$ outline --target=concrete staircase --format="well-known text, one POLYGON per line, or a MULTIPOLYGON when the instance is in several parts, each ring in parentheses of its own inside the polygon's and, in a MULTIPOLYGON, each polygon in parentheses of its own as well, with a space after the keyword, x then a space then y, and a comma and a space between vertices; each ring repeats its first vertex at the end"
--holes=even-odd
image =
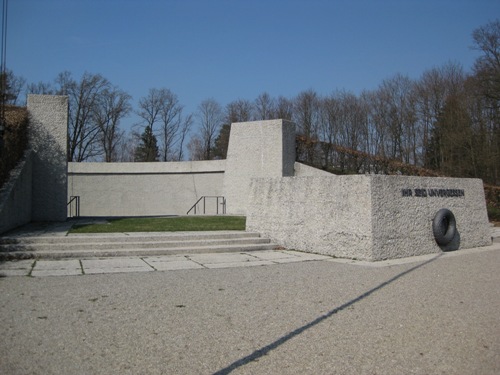
POLYGON ((143 233, 125 233, 77 235, 55 235, 33 236, 0 237, 0 260, 31 259, 91 258, 96 257, 141 256, 157 256, 161 255, 236 252, 242 252, 273 249, 278 246, 272 243, 269 239, 261 237, 259 233, 252 233, 241 231, 225 231, 223 232, 187 232, 143 233))

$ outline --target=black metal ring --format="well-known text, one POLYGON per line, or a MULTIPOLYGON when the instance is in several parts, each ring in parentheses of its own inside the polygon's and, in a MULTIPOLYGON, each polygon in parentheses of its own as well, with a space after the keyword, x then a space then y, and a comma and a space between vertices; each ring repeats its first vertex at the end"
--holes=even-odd
POLYGON ((450 210, 442 208, 438 211, 434 217, 432 226, 433 230, 434 237, 438 245, 443 246, 447 245, 454 239, 456 232, 456 222, 454 214, 450 210))

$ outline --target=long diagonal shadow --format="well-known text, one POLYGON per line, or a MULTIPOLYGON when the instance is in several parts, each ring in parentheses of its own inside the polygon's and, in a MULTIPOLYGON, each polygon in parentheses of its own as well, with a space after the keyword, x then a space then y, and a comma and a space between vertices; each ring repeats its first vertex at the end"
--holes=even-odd
POLYGON ((438 255, 403 272, 382 283, 353 299, 320 316, 312 321, 292 331, 273 342, 234 362, 228 366, 214 373, 213 375, 223 375, 231 373, 234 370, 262 357, 291 339, 299 335, 308 329, 313 327, 337 313, 353 305, 401 278, 414 271, 434 261, 443 255, 443 253, 439 253, 438 255))

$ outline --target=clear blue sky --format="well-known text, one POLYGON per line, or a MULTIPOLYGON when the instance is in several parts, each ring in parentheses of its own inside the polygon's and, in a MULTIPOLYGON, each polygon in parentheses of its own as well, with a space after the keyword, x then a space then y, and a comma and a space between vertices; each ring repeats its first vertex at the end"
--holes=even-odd
MULTIPOLYGON (((425 70, 443 65, 450 61, 462 64, 469 72, 479 52, 472 50, 472 30, 500 17, 500 0, 193 0, 9 0, 7 67, 30 82, 51 81, 62 71, 70 71, 78 80, 85 71, 101 74, 134 97, 134 104, 152 88, 167 88, 176 93, 186 112, 194 112, 202 99, 213 98, 223 105, 237 99, 254 100, 260 93, 267 92, 274 97, 282 95, 291 98, 304 90, 313 89, 323 96, 341 88, 358 94, 363 90, 373 90, 384 80, 399 72, 417 80, 425 70)), ((130 118, 124 124, 129 125, 136 119, 130 118)))

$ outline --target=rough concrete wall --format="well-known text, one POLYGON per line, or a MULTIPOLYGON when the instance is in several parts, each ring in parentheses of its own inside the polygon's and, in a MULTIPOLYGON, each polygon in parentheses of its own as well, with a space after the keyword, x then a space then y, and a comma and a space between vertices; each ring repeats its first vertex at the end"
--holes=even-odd
POLYGON ((339 177, 331 175, 324 177, 317 176, 257 179, 253 179, 251 185, 247 218, 247 230, 260 232, 287 248, 347 258, 370 259, 372 246, 370 180, 364 176, 345 176, 339 177))
POLYGON ((28 223, 31 221, 32 205, 32 152, 30 150, 25 152, 23 159, 19 163, 11 172, 9 180, 4 185, 0 191, 0 234, 9 230, 28 223))
POLYGON ((491 238, 482 181, 478 179, 442 178, 395 176, 372 176, 371 181, 374 249, 371 260, 389 259, 440 252, 441 248, 437 245, 432 232, 432 220, 439 209, 446 208, 452 211, 457 221, 457 228, 459 235, 443 250, 451 250, 489 245, 491 238), (464 196, 430 196, 435 189, 455 189, 464 192, 464 196), (403 194, 403 190, 412 193, 403 194))
POLYGON ((246 230, 262 232, 287 248, 347 258, 353 258, 373 261, 398 258, 487 245, 491 244, 491 239, 482 182, 476 179, 433 178, 398 176, 359 176, 350 176, 273 178, 252 180, 246 230), (442 249, 436 244, 432 229, 432 220, 440 208, 448 208, 455 214, 459 235, 446 247, 442 249), (464 193, 447 196, 432 196, 431 191, 437 192, 441 189, 464 193))
POLYGON ((224 194, 227 200, 228 213, 235 214, 245 214, 247 209, 250 180, 254 177, 281 177, 294 175, 295 153, 295 125, 291 122, 283 120, 271 120, 267 121, 260 121, 240 123, 232 123, 227 155, 226 170, 224 181, 224 194))
POLYGON ((28 95, 28 110, 30 114, 30 147, 34 150, 33 163, 32 221, 64 221, 67 217, 66 213, 67 181, 67 137, 68 115, 68 98, 64 96, 34 95, 28 95))
MULTIPOLYGON (((68 196, 80 196, 80 216, 144 216, 167 215, 185 215, 191 206, 202 196, 221 196, 224 175, 225 161, 221 161, 133 163, 69 163, 69 177, 68 196)), ((207 199, 206 204, 206 214, 216 214, 216 199, 207 199)), ((219 207, 221 213, 222 207, 219 207)))

